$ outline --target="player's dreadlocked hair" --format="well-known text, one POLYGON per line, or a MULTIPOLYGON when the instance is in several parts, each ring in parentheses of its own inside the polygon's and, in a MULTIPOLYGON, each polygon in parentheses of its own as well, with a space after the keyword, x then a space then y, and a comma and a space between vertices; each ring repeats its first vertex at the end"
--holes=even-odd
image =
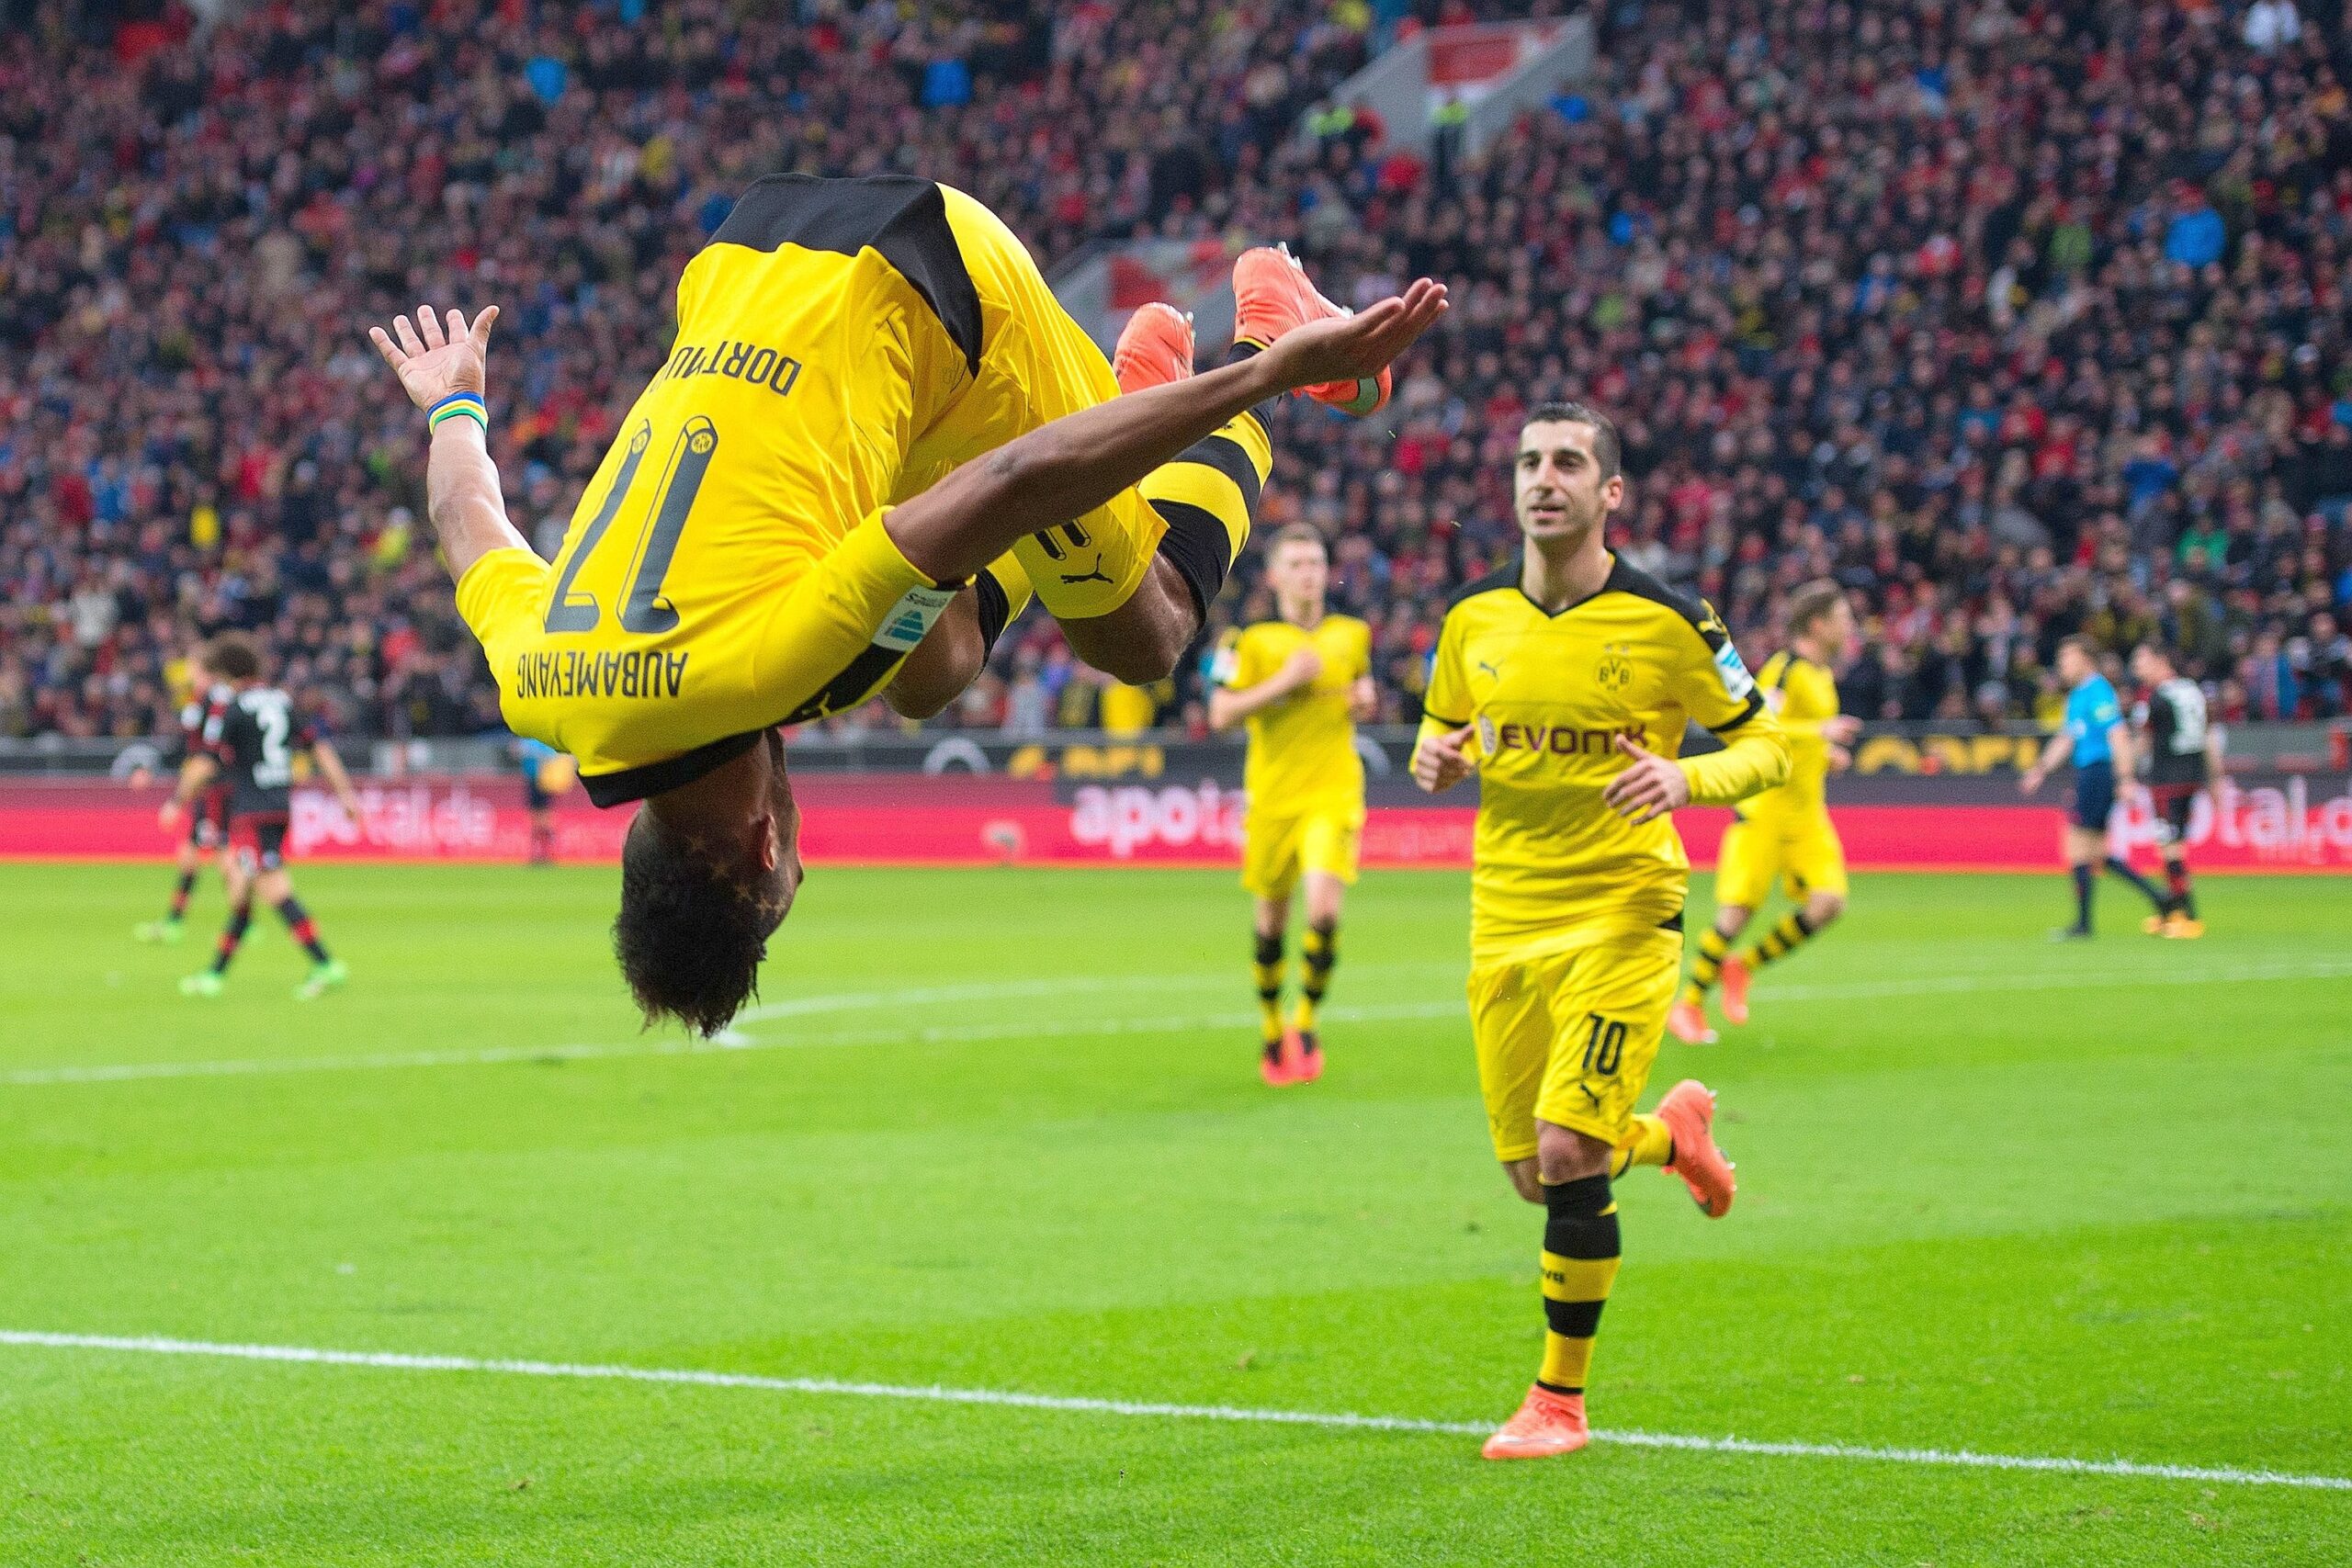
POLYGON ((614 925, 615 955, 649 1026, 672 1016, 702 1037, 715 1035, 755 993, 766 938, 780 921, 789 896, 780 880, 773 889, 751 881, 674 838, 649 813, 640 813, 624 840, 620 908, 614 925))

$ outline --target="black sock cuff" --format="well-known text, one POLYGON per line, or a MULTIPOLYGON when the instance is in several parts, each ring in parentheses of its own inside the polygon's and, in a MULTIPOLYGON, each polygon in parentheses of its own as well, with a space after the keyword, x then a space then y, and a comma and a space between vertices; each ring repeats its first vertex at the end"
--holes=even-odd
POLYGON ((1812 935, 1815 928, 1813 922, 1803 909, 1792 911, 1791 919, 1800 932, 1807 936, 1812 935))
POLYGON ((978 623, 984 644, 983 662, 990 656, 1010 619, 1011 606, 1008 592, 991 571, 984 570, 974 577, 973 585, 976 595, 978 623))
POLYGON ((1610 1177, 1604 1172, 1558 1184, 1544 1184, 1543 1189, 1547 1213, 1555 1218, 1589 1218, 1599 1216, 1611 1201, 1611 1186, 1610 1177))
POLYGON ((1156 501, 1151 502, 1167 527, 1156 552, 1170 561, 1184 582, 1202 623, 1205 624, 1209 608, 1223 589, 1231 566, 1231 539, 1223 522, 1205 508, 1188 502, 1156 501))
POLYGON ((1253 951, 1254 962, 1262 964, 1278 964, 1283 960, 1283 942, 1281 936, 1253 935, 1254 946, 1253 951))

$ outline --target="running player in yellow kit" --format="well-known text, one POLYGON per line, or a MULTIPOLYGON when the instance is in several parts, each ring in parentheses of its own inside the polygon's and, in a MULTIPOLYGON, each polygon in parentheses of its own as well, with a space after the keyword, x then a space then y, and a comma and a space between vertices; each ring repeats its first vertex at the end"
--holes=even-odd
POLYGON ((1317 1017, 1338 957, 1338 929, 1346 887, 1355 882, 1364 809, 1363 768, 1354 745, 1354 724, 1374 713, 1377 699, 1371 675, 1371 633, 1362 619, 1325 613, 1329 567, 1327 545, 1312 524, 1284 527, 1272 541, 1265 574, 1276 596, 1278 618, 1241 629, 1218 655, 1208 720, 1218 730, 1246 722, 1249 735, 1242 885, 1253 897, 1254 969, 1261 1011, 1261 1075, 1271 1087, 1315 1080, 1323 1071, 1317 1017), (1280 1012, 1285 942, 1293 891, 1304 882, 1306 907, 1300 1002, 1287 1029, 1280 1012))
POLYGON ((1412 766, 1416 783, 1434 793, 1480 774, 1473 874, 1469 1008, 1492 1144, 1518 1193, 1547 1210, 1540 1265, 1546 1328, 1540 1372, 1519 1412, 1484 1445, 1488 1459, 1536 1458, 1573 1451, 1589 1441, 1583 1394, 1595 1333, 1621 1258, 1611 1178, 1644 1164, 1678 1174, 1710 1217, 1726 1213, 1736 1192, 1731 1168, 1711 1136, 1714 1096, 1694 1079, 1676 1084, 1649 1116, 1634 1114, 1676 989, 1689 864, 1669 814, 1685 804, 1728 804, 1780 783, 1788 773, 1788 746, 1712 607, 1668 590, 1608 551, 1603 527, 1624 494, 1618 434, 1604 415, 1578 403, 1547 403, 1527 415, 1515 463, 1515 512, 1524 537, 1523 558, 1458 594, 1442 626, 1412 766), (1688 721, 1695 719, 1725 739, 1721 752, 1677 760, 1688 721))
POLYGON ((1721 976, 1724 1016, 1736 1026, 1748 1021, 1747 990, 1753 969, 1783 957, 1838 919, 1846 907, 1849 886, 1843 849, 1826 806, 1826 776, 1851 764, 1847 748, 1860 732, 1860 720, 1840 714, 1834 669, 1849 656, 1857 631, 1853 613, 1840 586, 1822 579, 1799 588, 1788 603, 1789 646, 1765 662, 1757 682, 1790 738, 1792 762, 1788 782, 1743 802, 1719 852, 1713 923, 1700 937, 1689 983, 1669 1015, 1668 1029, 1684 1043, 1709 1043, 1716 1037, 1705 1020, 1704 996, 1721 976), (1729 951, 1758 908, 1770 897, 1776 880, 1797 906, 1744 956, 1729 951))
POLYGON ((602 806, 645 800, 626 840, 616 949, 639 1008, 709 1034, 754 990, 758 963, 800 883, 796 813, 785 772, 780 728, 855 705, 887 689, 902 712, 937 711, 971 679, 1027 579, 1082 658, 1131 682, 1164 676, 1193 637, 1240 542, 1272 455, 1253 406, 1291 389, 1368 412, 1386 397, 1388 363, 1445 309, 1443 288, 1425 282, 1351 320, 1316 293, 1286 254, 1253 250, 1238 261, 1236 361, 1123 398, 1109 365, 1054 300, 1026 252, 994 216, 958 191, 902 176, 830 181, 788 175, 758 181, 679 279, 679 336, 585 491, 555 563, 539 560, 508 522, 487 445, 484 359, 494 309, 370 333, 431 428, 427 502, 465 616, 487 652, 509 728, 577 757, 589 796, 602 806))

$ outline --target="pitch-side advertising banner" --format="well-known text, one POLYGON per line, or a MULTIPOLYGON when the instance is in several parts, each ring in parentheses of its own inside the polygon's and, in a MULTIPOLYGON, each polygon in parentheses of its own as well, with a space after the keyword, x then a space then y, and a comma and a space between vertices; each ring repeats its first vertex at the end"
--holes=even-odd
MULTIPOLYGON (((835 863, 1229 865, 1237 862, 1247 805, 1241 793, 1211 779, 1083 782, 962 775, 801 774, 796 784, 804 808, 803 850, 812 861, 835 863)), ((347 821, 326 793, 304 788, 295 793, 288 844, 297 860, 518 862, 528 852, 530 820, 517 784, 503 778, 417 778, 361 784, 359 820, 347 821)), ((1991 804, 1977 793, 1960 804, 1875 800, 1832 807, 1852 865, 1867 869, 2041 869, 2055 863, 2063 818, 2054 803, 1991 804)), ((2352 779, 2339 773, 2234 777, 2198 802, 2188 833, 2192 863, 2213 869, 2352 870, 2352 779)), ((154 820, 162 793, 107 783, 0 782, 0 857, 162 858, 177 844, 154 820)), ((1374 804, 1362 840, 1363 862, 1371 867, 1464 867, 1470 860, 1475 815, 1464 804, 1374 804)), ((615 860, 631 811, 595 811, 575 791, 551 811, 559 860, 615 860)), ((1694 863, 1711 864, 1729 813, 1690 809, 1678 818, 1694 863)), ((2120 851, 2150 860, 2155 825, 2138 803, 2119 806, 2110 829, 2120 851)))

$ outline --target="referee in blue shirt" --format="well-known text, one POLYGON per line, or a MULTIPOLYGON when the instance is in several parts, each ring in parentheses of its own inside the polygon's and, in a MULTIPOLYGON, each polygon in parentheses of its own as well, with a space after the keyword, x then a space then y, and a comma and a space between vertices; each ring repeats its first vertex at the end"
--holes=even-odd
POLYGON ((2166 910, 2165 896, 2119 857, 2108 852, 2108 827, 2120 779, 2132 779, 2132 735, 2113 686, 2098 670, 2090 639, 2070 635, 2059 643, 2055 668, 2069 690, 2063 725, 2050 739, 2038 761, 2021 777, 2021 792, 2032 795, 2053 769, 2072 758, 2075 785, 2064 843, 2077 906, 2074 923, 2052 933, 2053 940, 2078 940, 2092 936, 2093 866, 2098 863, 2145 896, 2157 914, 2166 910))

